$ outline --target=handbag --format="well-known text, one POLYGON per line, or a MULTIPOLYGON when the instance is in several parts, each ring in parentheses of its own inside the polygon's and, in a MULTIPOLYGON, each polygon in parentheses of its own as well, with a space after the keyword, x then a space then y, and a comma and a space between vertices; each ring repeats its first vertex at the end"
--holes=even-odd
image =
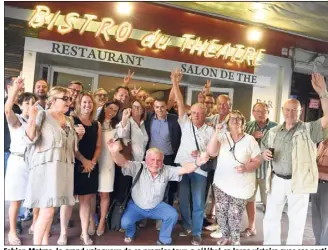
POLYGON ((106 222, 108 230, 117 231, 121 230, 121 219, 123 215, 125 210, 133 188, 138 181, 142 172, 143 168, 143 163, 142 165, 136 176, 128 193, 122 203, 115 199, 112 203, 110 207, 106 216, 106 222))
MULTIPOLYGON (((208 172, 214 169, 214 163, 213 159, 209 159, 206 163, 200 166, 200 169, 206 172, 208 172)), ((193 131, 194 136, 196 145, 198 151, 200 152, 200 150, 197 140, 195 133, 195 130, 193 124, 191 124, 193 131)))

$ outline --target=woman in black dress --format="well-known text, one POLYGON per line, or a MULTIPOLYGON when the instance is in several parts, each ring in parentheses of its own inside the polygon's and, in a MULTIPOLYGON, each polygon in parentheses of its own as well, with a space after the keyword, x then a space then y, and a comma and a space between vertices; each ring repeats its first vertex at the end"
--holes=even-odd
MULTIPOLYGON (((85 245, 90 245, 94 243, 90 238, 88 233, 90 213, 91 213, 91 206, 92 200, 94 200, 98 190, 98 170, 99 170, 97 162, 101 152, 102 134, 101 124, 97 121, 93 120, 96 112, 96 105, 91 92, 82 92, 76 102, 76 111, 77 117, 74 117, 74 126, 84 127, 85 132, 82 139, 79 141, 78 150, 76 157, 74 169, 74 195, 78 196, 80 207, 80 214, 82 233, 80 237, 85 245)), ((65 243, 67 243, 67 237, 65 243)), ((63 236, 61 232, 61 237, 63 236)))

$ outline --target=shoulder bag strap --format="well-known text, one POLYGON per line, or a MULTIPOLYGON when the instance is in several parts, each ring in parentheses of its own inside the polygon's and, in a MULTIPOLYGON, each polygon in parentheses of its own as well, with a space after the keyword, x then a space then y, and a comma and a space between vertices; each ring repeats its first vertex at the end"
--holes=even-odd
POLYGON ((193 132, 196 145, 198 151, 200 152, 200 150, 197 140, 195 133, 194 125, 191 123, 192 128, 193 132))
POLYGON ((135 178, 129 191, 124 200, 125 201, 123 201, 121 206, 125 207, 126 204, 129 198, 133 188, 135 186, 139 179, 141 175, 143 168, 144 167, 142 163, 141 162, 141 167, 138 172, 135 178))

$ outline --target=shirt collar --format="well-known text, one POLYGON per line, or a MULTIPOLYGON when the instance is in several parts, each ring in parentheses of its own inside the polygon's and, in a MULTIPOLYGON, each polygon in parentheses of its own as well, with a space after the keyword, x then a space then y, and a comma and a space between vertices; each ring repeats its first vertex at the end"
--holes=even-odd
MULTIPOLYGON (((292 128, 287 131, 290 131, 296 129, 300 123, 300 121, 298 121, 292 128)), ((280 131, 287 130, 286 127, 286 122, 284 122, 280 129, 280 131)))
MULTIPOLYGON (((154 119, 155 120, 159 120, 157 117, 156 113, 155 112, 154 119)), ((164 120, 165 121, 167 121, 167 115, 168 117, 167 113, 166 116, 164 120)))

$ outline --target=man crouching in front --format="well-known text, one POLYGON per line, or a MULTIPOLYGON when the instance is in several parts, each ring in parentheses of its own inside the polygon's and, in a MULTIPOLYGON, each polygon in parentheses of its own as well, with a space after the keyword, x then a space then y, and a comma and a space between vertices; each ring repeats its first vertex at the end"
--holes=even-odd
POLYGON ((203 153, 196 159, 195 163, 186 163, 179 167, 175 167, 163 165, 164 153, 156 148, 150 148, 146 153, 146 162, 127 161, 120 152, 123 148, 119 141, 110 140, 107 144, 110 152, 115 163, 122 168, 123 175, 129 175, 134 179, 142 166, 144 166, 139 179, 132 190, 132 198, 129 202, 121 220, 121 226, 125 231, 125 237, 124 242, 129 243, 133 241, 136 231, 136 223, 141 220, 146 219, 162 220, 159 236, 159 240, 155 243, 158 245, 167 245, 172 243, 171 233, 178 219, 178 214, 175 208, 163 202, 163 199, 166 187, 169 181, 181 181, 182 175, 194 172, 200 166, 207 162, 209 158, 208 153, 203 153))

